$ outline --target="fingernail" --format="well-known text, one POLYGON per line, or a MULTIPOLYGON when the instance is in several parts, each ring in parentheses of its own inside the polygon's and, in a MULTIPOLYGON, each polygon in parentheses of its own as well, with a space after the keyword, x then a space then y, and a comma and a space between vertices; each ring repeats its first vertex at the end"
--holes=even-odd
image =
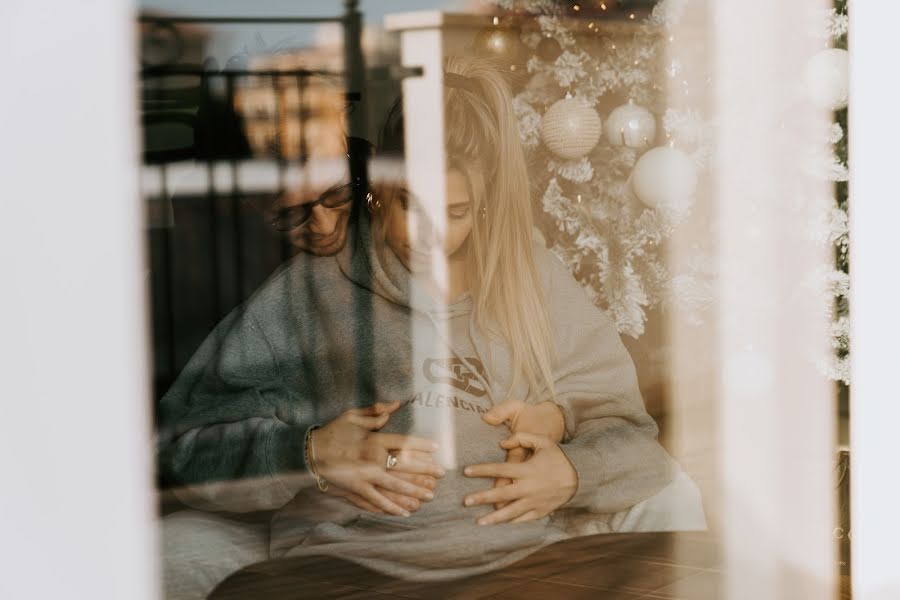
POLYGON ((464 470, 464 474, 467 475, 471 475, 472 473, 472 469, 468 467, 467 466, 464 470))
POLYGON ((467 506, 471 506, 474 502, 474 500, 470 497, 466 497, 464 503, 467 506))
POLYGON ((402 516, 406 517, 410 517, 410 513, 408 511, 404 510, 403 512, 402 510, 402 516))
POLYGON ((478 525, 486 525, 487 523, 487 521, 483 519, 479 519, 477 522, 478 525))
POLYGON ((437 474, 438 477, 443 477, 446 473, 447 472, 443 469, 438 469, 437 474))
POLYGON ((433 442, 431 446, 434 451, 435 449, 435 451, 439 449, 439 447, 438 443, 434 442, 433 442))
POLYGON ((434 496, 434 494, 430 491, 426 491, 425 497, 429 500, 433 500, 434 496))

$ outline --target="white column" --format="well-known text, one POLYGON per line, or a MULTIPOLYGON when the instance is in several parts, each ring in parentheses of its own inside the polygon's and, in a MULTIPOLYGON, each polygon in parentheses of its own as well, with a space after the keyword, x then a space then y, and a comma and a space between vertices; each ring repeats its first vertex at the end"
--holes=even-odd
POLYGON ((3 391, 0 424, 0 598, 81 598, 142 600, 157 597, 154 544, 150 406, 148 379, 142 217, 137 190, 137 152, 135 8, 129 1, 101 0, 86 3, 9 0, 0 3, 0 53, 4 64, 0 97, 0 258, 0 379, 3 391))
MULTIPOLYGON (((442 12, 389 15, 386 19, 386 29, 401 32, 401 61, 404 66, 423 68, 423 76, 405 78, 402 85, 404 120, 406 185, 420 204, 425 219, 429 220, 438 231, 446 231, 446 156, 444 143, 443 78, 444 37, 442 12)), ((454 423, 450 407, 422 409, 413 404, 415 415, 414 433, 435 439, 440 445, 438 461, 448 469, 457 468, 454 423)), ((450 358, 441 341, 449 338, 446 320, 439 319, 432 323, 420 318, 412 320, 412 366, 416 378, 425 384, 423 366, 428 359, 450 358)), ((438 287, 447 289, 447 262, 436 256, 434 265, 438 287)), ((421 226, 414 209, 410 214, 409 228, 414 231, 421 226)), ((451 395, 450 387, 445 385, 444 395, 451 395)), ((424 248, 414 243, 414 250, 424 248)))
POLYGON ((796 84, 810 55, 816 50, 807 32, 813 29, 815 9, 825 8, 825 2, 749 2, 723 0, 712 3, 714 82, 717 108, 716 209, 718 213, 719 321, 720 384, 719 389, 720 480, 722 487, 722 530, 725 582, 722 597, 730 599, 768 599, 823 598, 834 597, 835 564, 833 459, 836 410, 832 385, 815 370, 814 361, 825 346, 825 323, 821 309, 823 299, 804 283, 829 260, 825 252, 804 239, 810 213, 796 209, 799 202, 827 192, 828 188, 803 177, 804 160, 813 144, 822 142, 825 133, 809 127, 802 91, 796 84))
MULTIPOLYGON (((466 53, 477 31, 490 22, 488 17, 430 11, 386 15, 385 26, 386 30, 400 32, 401 61, 404 66, 423 68, 423 76, 405 78, 402 85, 405 126, 405 162, 408 188, 422 205, 426 216, 440 233, 446 231, 446 152, 444 144, 444 91, 443 58, 448 55, 466 53)), ((441 445, 440 461, 449 468, 457 468, 452 408, 416 410, 416 432, 435 437, 441 445)), ((442 340, 449 339, 446 321, 439 319, 435 325, 424 322, 413 322, 413 367, 417 376, 422 376, 421 368, 425 360, 432 358, 450 358, 442 340), (438 338, 433 334, 437 328, 438 338)), ((439 287, 447 288, 446 262, 440 255, 434 265, 439 287)), ((443 392, 447 396, 452 395, 452 389, 448 384, 443 392)))
POLYGON ((900 450, 900 396, 897 376, 900 363, 900 292, 896 265, 900 255, 897 242, 900 223, 900 197, 897 190, 897 144, 900 139, 900 124, 896 116, 900 102, 900 85, 893 64, 897 56, 897 27, 900 22, 900 3, 859 0, 851 3, 849 40, 851 81, 849 125, 850 139, 850 183, 851 363, 852 381, 850 406, 852 567, 853 596, 858 600, 900 599, 900 570, 897 563, 897 541, 900 536, 900 484, 897 479, 900 450))

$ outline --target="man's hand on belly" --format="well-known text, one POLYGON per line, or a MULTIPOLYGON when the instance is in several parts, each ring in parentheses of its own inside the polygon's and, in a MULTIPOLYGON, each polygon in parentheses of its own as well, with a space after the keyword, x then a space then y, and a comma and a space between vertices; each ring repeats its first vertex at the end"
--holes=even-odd
POLYGON ((379 432, 387 423, 391 416, 400 406, 399 402, 377 403, 369 407, 349 409, 321 428, 310 432, 309 449, 322 477, 331 484, 323 491, 343 497, 363 510, 406 516, 418 509, 421 501, 433 499, 436 478, 444 476, 443 469, 433 461, 432 453, 437 449, 434 442, 425 438, 379 432), (387 456, 392 456, 397 460, 388 468, 386 464, 387 456))
MULTIPOLYGON (((342 496, 357 507, 367 511, 382 514, 390 514, 368 501, 362 496, 335 486, 328 489, 328 493, 335 495, 342 496)), ((418 511, 421 506, 421 501, 417 498, 394 492, 376 486, 377 491, 395 503, 405 508, 411 513, 418 511)), ((429 475, 414 474, 399 472, 392 472, 393 476, 404 480, 414 485, 435 491, 438 479, 429 475)))
MULTIPOLYGON (((482 416, 483 420, 492 425, 498 426, 504 424, 510 429, 511 433, 526 433, 542 436, 550 439, 557 443, 562 441, 565 431, 565 422, 562 412, 557 405, 552 402, 546 401, 535 405, 516 399, 507 399, 496 406, 482 416)), ((522 463, 532 454, 529 449, 522 447, 516 447, 507 451, 506 463, 522 463)), ((503 477, 497 477, 494 482, 494 488, 511 484, 513 480, 503 477)), ((506 506, 507 502, 497 502, 495 508, 500 509, 506 506)))

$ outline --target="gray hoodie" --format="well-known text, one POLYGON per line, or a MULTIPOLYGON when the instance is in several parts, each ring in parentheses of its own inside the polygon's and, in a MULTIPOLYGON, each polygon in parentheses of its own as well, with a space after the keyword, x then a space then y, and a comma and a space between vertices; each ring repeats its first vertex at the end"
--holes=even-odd
POLYGON ((567 537, 567 514, 619 512, 653 495, 673 479, 675 465, 656 440, 657 427, 644 409, 633 365, 611 320, 591 303, 560 262, 544 247, 535 246, 536 265, 542 279, 556 343, 554 371, 555 401, 565 415, 566 439, 559 445, 576 470, 579 482, 574 498, 547 518, 526 523, 477 526, 475 519, 494 510, 491 506, 463 507, 465 495, 491 486, 492 480, 464 477, 461 469, 468 464, 504 461, 505 453, 498 442, 510 434, 506 427, 487 425, 480 416, 508 396, 535 403, 551 398, 534 397, 524 383, 511 390, 510 354, 503 343, 482 334, 473 324, 468 294, 446 307, 439 306, 414 281, 390 251, 379 253, 372 242, 369 219, 364 213, 348 233, 348 245, 335 257, 297 256, 278 271, 242 306, 235 310, 209 335, 161 402, 159 414, 159 458, 161 471, 186 504, 206 510, 240 512, 272 509, 270 553, 273 557, 323 553, 346 558, 396 576, 424 580, 455 578, 491 570, 519 560, 542 546, 567 537), (303 441, 308 427, 331 421, 349 408, 395 399, 403 403, 382 431, 433 437, 440 444, 447 475, 439 481, 434 498, 407 518, 364 512, 339 497, 321 493, 309 477, 303 441))

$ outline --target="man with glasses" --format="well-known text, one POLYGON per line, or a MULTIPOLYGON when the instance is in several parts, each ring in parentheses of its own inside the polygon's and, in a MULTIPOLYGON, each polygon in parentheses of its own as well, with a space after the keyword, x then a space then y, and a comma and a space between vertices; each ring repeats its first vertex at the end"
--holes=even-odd
POLYGON ((354 192, 352 183, 334 184, 316 197, 304 189, 294 189, 285 193, 270 223, 274 229, 285 234, 292 245, 301 251, 318 256, 331 256, 338 253, 346 242, 347 230, 354 192))
MULTIPOLYGON (((344 247, 354 198, 364 196, 366 190, 350 181, 348 158, 338 157, 315 160, 306 164, 302 181, 289 183, 285 192, 279 197, 274 206, 265 212, 265 217, 273 228, 284 235, 287 241, 297 250, 316 256, 334 256, 344 247)), ((352 139, 347 143, 361 154, 355 158, 365 162, 370 152, 370 145, 367 141, 352 139)))
MULTIPOLYGON (((362 185, 366 177, 367 165, 374 149, 373 144, 366 139, 349 137, 346 141, 346 160, 342 157, 334 162, 328 160, 316 165, 307 164, 308 179, 303 186, 291 186, 279 199, 274 210, 268 213, 269 223, 275 230, 284 234, 289 242, 298 250, 316 256, 334 256, 344 247, 354 199, 359 203, 367 196, 368 188, 362 185), (354 163, 357 177, 362 176, 362 180, 351 181, 350 162, 354 163)), ((397 149, 392 146, 388 150, 396 153, 397 149)), ((397 175, 394 171, 392 176, 396 179, 397 175)))

